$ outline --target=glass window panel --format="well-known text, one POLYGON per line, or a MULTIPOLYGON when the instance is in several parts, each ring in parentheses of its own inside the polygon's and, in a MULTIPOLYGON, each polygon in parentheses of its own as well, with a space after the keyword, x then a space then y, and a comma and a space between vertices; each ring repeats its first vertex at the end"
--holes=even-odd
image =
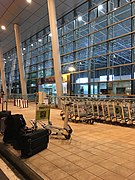
POLYGON ((51 60, 47 60, 49 61, 45 61, 45 67, 47 68, 48 67, 52 67, 53 65, 53 61, 51 60))
POLYGON ((98 6, 98 16, 100 16, 106 13, 107 11, 107 3, 105 3, 98 6))
POLYGON ((94 69, 100 68, 107 67, 107 60, 106 56, 100 56, 102 57, 94 58, 91 60, 91 67, 92 71, 94 69))
POLYGON ((47 37, 49 36, 44 36, 43 41, 44 39, 44 43, 45 45, 48 41, 48 38, 47 37))
POLYGON ((97 16, 97 8, 94 8, 94 9, 90 11, 90 20, 92 20, 96 18, 97 16))
POLYGON ((123 5, 131 1, 129 0, 120 0, 120 4, 123 5))
POLYGON ((38 70, 42 70, 43 68, 43 63, 41 63, 36 66, 38 66, 38 70))
POLYGON ((44 54, 42 54, 38 56, 38 62, 40 62, 44 60, 44 54))
POLYGON ((92 25, 93 23, 93 28, 96 30, 98 30, 102 28, 107 26, 107 16, 102 16, 104 17, 100 17, 93 22, 92 25))
POLYGON ((75 63, 76 71, 79 71, 88 70, 88 61, 86 60, 78 62, 75 63))
POLYGON ((73 50, 73 43, 68 43, 68 44, 64 46, 64 54, 70 52, 74 51, 73 50))
POLYGON ((64 33, 70 32, 70 31, 74 29, 74 21, 73 21, 69 23, 64 26, 64 33))
POLYGON ((116 7, 117 9, 118 5, 118 0, 110 0, 109 3, 109 7, 110 11, 113 10, 115 10, 116 7))
POLYGON ((68 73, 69 73, 69 67, 73 65, 67 64, 69 65, 65 65, 61 67, 61 70, 63 74, 68 73))
POLYGON ((69 42, 73 41, 74 38, 73 31, 63 36, 63 44, 69 43, 69 42))
POLYGON ((37 77, 37 73, 35 72, 36 73, 31 73, 31 78, 36 78, 37 77))
POLYGON ((42 71, 38 71, 38 78, 40 78, 44 77, 44 74, 43 69, 42 71))
POLYGON ((101 81, 99 82, 106 81, 107 81, 107 69, 103 69, 95 71, 95 81, 101 81))
POLYGON ((128 51, 118 52, 120 53, 115 53, 115 54, 110 56, 110 61, 111 61, 110 65, 114 65, 123 64, 131 63, 131 50, 126 50, 128 51))
POLYGON ((26 66, 29 66, 30 64, 30 60, 32 59, 27 59, 26 62, 26 66))
POLYGON ((86 47, 86 49, 78 51, 77 53, 76 51, 76 60, 80 60, 88 58, 88 49, 86 47))
POLYGON ((131 66, 122 66, 121 69, 121 79, 130 79, 131 77, 131 66), (126 76, 126 77, 125 78, 125 76, 126 76))
POLYGON ((93 46, 93 56, 98 56, 104 54, 106 54, 107 50, 107 43, 102 43, 104 44, 98 44, 100 45, 93 46))
POLYGON ((52 50, 52 45, 50 41, 49 43, 45 44, 45 51, 49 51, 52 50))
POLYGON ((66 23, 70 21, 71 21, 71 18, 72 20, 74 16, 74 12, 72 10, 71 12, 64 16, 64 22, 66 23))
POLYGON ((35 57, 31 59, 31 64, 36 64, 37 62, 37 58, 35 57))
POLYGON ((32 51, 31 52, 32 57, 37 55, 37 50, 34 50, 32 51))
POLYGON ((88 47, 88 37, 83 37, 85 38, 82 38, 76 41, 76 49, 85 48, 83 47, 88 47))
POLYGON ((36 65, 32 66, 31 67, 31 71, 36 71, 37 69, 36 70, 36 65))
POLYGON ((64 63, 73 62, 74 60, 74 54, 72 53, 73 54, 64 55, 62 61, 62 65, 64 63))
POLYGON ((60 19, 57 20, 57 25, 59 28, 62 24, 63 26, 63 22, 61 17, 60 19))
POLYGON ((132 47, 131 46, 131 35, 127 35, 129 36, 125 36, 114 40, 110 42, 110 52, 116 51, 128 48, 132 47))
POLYGON ((112 79, 116 80, 120 80, 120 67, 117 67, 113 69, 113 74, 114 78, 112 79))
POLYGON ((79 27, 85 25, 88 21, 88 13, 84 14, 86 15, 81 15, 81 14, 77 16, 79 17, 76 17, 75 23, 75 27, 79 27))
POLYGON ((45 75, 46 77, 51 76, 55 75, 54 74, 54 72, 52 68, 48 68, 46 69, 45 70, 45 75))
POLYGON ((39 45, 37 46, 42 46, 43 44, 43 40, 41 36, 38 40, 37 44, 39 45))
POLYGON ((79 38, 87 35, 88 33, 89 35, 89 25, 88 24, 84 25, 84 26, 77 29, 75 33, 76 38, 79 38))
POLYGON ((130 4, 129 4, 125 6, 117 9, 118 10, 114 11, 114 22, 117 22, 121 20, 126 19, 126 18, 131 16, 131 8, 130 4))
POLYGON ((90 36, 91 40, 93 39, 93 43, 95 44, 106 40, 107 38, 107 29, 105 29, 101 31, 95 33, 90 36))
POLYGON ((131 32, 131 20, 127 20, 122 22, 118 24, 116 24, 116 25, 109 28, 109 37, 111 38, 123 35, 123 34, 127 34, 127 33, 131 32))

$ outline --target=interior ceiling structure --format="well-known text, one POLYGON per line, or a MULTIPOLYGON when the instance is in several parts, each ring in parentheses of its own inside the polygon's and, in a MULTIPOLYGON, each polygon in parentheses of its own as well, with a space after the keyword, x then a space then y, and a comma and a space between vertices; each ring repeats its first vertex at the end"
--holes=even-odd
MULTIPOLYGON (((3 51, 3 53, 6 52, 12 48, 15 47, 15 39, 14 35, 13 24, 16 23, 20 26, 21 37, 21 41, 23 41, 49 25, 48 8, 47 4, 47 0, 32 0, 32 4, 27 3, 26 0, 0 0, 0 25, 2 25, 2 24, 6 26, 6 31, 0 30, 0 41, 3 51)), ((55 0, 56 12, 57 19, 61 17, 85 1, 79 0, 55 0)))

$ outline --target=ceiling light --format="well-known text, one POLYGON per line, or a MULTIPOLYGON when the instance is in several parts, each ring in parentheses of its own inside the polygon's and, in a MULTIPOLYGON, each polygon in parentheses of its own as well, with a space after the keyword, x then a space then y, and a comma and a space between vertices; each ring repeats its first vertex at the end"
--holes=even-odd
POLYGON ((77 20, 78 18, 78 21, 80 21, 82 20, 82 16, 78 16, 77 20))
POLYGON ((33 1, 31 0, 25 0, 29 3, 31 3, 33 1))
POLYGON ((33 44, 30 45, 33 47, 33 44))
POLYGON ((71 72, 76 71, 75 67, 72 66, 68 68, 68 71, 71 72))
POLYGON ((23 50, 26 50, 26 48, 23 48, 23 50))
POLYGON ((4 30, 6 30, 6 27, 3 25, 1 25, 1 29, 4 30))
POLYGON ((103 5, 99 5, 98 8, 99 11, 103 9, 103 5))
POLYGON ((49 36, 52 37, 52 34, 50 32, 49 36))
POLYGON ((42 39, 38 39, 38 42, 42 42, 42 39))

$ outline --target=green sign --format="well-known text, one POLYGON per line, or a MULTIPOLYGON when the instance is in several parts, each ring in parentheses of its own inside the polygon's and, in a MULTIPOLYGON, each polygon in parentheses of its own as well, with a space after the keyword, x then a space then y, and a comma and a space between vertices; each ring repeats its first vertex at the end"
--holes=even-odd
POLYGON ((36 109, 36 121, 43 121, 51 119, 50 118, 50 107, 43 105, 38 105, 36 109))

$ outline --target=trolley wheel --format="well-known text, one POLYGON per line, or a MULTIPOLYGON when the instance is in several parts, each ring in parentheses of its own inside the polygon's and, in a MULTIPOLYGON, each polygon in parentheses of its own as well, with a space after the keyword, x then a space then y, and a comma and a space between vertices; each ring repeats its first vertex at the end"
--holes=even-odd
POLYGON ((62 120, 64 120, 66 118, 62 116, 62 120))
POLYGON ((89 120, 90 124, 94 124, 94 120, 90 120, 90 122, 89 120))
POLYGON ((63 116, 64 112, 62 110, 60 113, 60 116, 63 116))
POLYGON ((67 135, 64 134, 64 136, 66 139, 70 139, 71 138, 71 134, 70 133, 67 135))

